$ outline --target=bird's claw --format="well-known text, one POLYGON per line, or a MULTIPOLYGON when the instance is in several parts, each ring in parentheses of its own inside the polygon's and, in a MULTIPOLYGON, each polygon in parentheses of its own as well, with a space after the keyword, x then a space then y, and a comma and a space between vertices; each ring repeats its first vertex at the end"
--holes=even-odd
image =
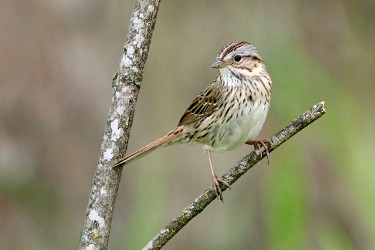
POLYGON ((225 181, 219 178, 215 175, 213 177, 212 175, 214 190, 216 195, 218 199, 220 199, 223 203, 222 189, 221 191, 220 183, 221 183, 227 187, 227 188, 231 189, 231 186, 225 181))
POLYGON ((261 147, 263 146, 266 152, 266 154, 268 165, 269 163, 269 154, 270 156, 269 151, 267 145, 264 143, 269 143, 271 147, 273 147, 273 143, 268 139, 263 140, 253 141, 250 143, 255 146, 254 147, 260 151, 260 155, 262 159, 263 155, 261 147))

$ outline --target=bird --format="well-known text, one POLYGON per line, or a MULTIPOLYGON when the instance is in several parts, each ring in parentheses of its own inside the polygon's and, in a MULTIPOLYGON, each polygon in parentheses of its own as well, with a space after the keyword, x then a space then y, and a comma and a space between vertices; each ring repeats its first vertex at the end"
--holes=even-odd
POLYGON ((234 42, 222 48, 218 54, 216 60, 211 67, 219 70, 219 76, 206 87, 193 101, 183 114, 177 126, 172 130, 163 136, 133 153, 117 161, 112 167, 119 167, 134 161, 142 157, 158 148, 181 143, 186 143, 192 145, 200 145, 207 152, 212 178, 214 191, 218 199, 223 200, 220 183, 231 188, 227 182, 217 177, 214 170, 211 158, 211 152, 223 152, 233 150, 244 144, 252 145, 262 153, 261 147, 264 147, 269 161, 269 152, 265 143, 269 143, 272 148, 272 143, 269 139, 261 140, 254 140, 262 128, 267 116, 270 105, 272 85, 272 80, 266 69, 266 67, 255 46, 247 42, 234 42))

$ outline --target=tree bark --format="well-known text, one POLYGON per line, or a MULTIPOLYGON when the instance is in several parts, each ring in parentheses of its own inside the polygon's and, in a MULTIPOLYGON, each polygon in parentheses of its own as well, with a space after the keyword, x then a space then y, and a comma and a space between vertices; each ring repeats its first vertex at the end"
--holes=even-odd
POLYGON ((114 207, 117 194, 122 171, 122 168, 111 168, 114 162, 125 154, 128 143, 129 135, 133 120, 134 111, 143 75, 143 72, 149 49, 158 11, 160 0, 136 0, 134 9, 131 17, 128 35, 125 43, 121 60, 119 67, 112 81, 112 99, 100 151, 100 155, 95 174, 89 199, 83 230, 81 234, 80 245, 80 249, 107 249, 114 207))
MULTIPOLYGON (((143 249, 161 249, 174 235, 196 216, 204 210, 216 197, 213 187, 212 186, 197 198, 188 206, 175 218, 154 237, 143 249)), ((320 102, 304 113, 293 121, 283 129, 270 138, 273 145, 267 145, 270 153, 294 135, 320 117, 325 114, 324 102, 320 102)), ((262 151, 254 150, 240 161, 224 175, 220 178, 231 185, 236 181, 253 166, 266 156, 266 150, 262 147, 262 151)), ((227 189, 227 186, 221 185, 223 192, 227 189)))

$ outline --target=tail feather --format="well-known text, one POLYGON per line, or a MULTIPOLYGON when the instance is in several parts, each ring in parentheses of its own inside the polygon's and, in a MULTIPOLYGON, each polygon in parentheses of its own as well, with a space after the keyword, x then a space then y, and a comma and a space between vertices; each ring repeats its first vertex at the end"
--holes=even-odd
POLYGON ((167 134, 142 148, 131 154, 121 159, 116 163, 112 167, 112 168, 127 164, 148 154, 149 153, 162 146, 165 146, 171 143, 176 139, 182 136, 182 128, 181 126, 171 131, 167 134))

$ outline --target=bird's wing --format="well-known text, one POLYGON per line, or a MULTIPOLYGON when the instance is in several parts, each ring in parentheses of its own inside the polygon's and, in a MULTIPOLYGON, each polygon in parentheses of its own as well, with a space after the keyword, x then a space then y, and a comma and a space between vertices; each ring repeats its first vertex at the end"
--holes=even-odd
POLYGON ((178 126, 185 125, 189 124, 209 116, 214 112, 218 105, 218 101, 221 97, 219 89, 221 84, 220 84, 215 81, 208 86, 206 88, 192 103, 187 109, 181 118, 179 122, 178 126))

